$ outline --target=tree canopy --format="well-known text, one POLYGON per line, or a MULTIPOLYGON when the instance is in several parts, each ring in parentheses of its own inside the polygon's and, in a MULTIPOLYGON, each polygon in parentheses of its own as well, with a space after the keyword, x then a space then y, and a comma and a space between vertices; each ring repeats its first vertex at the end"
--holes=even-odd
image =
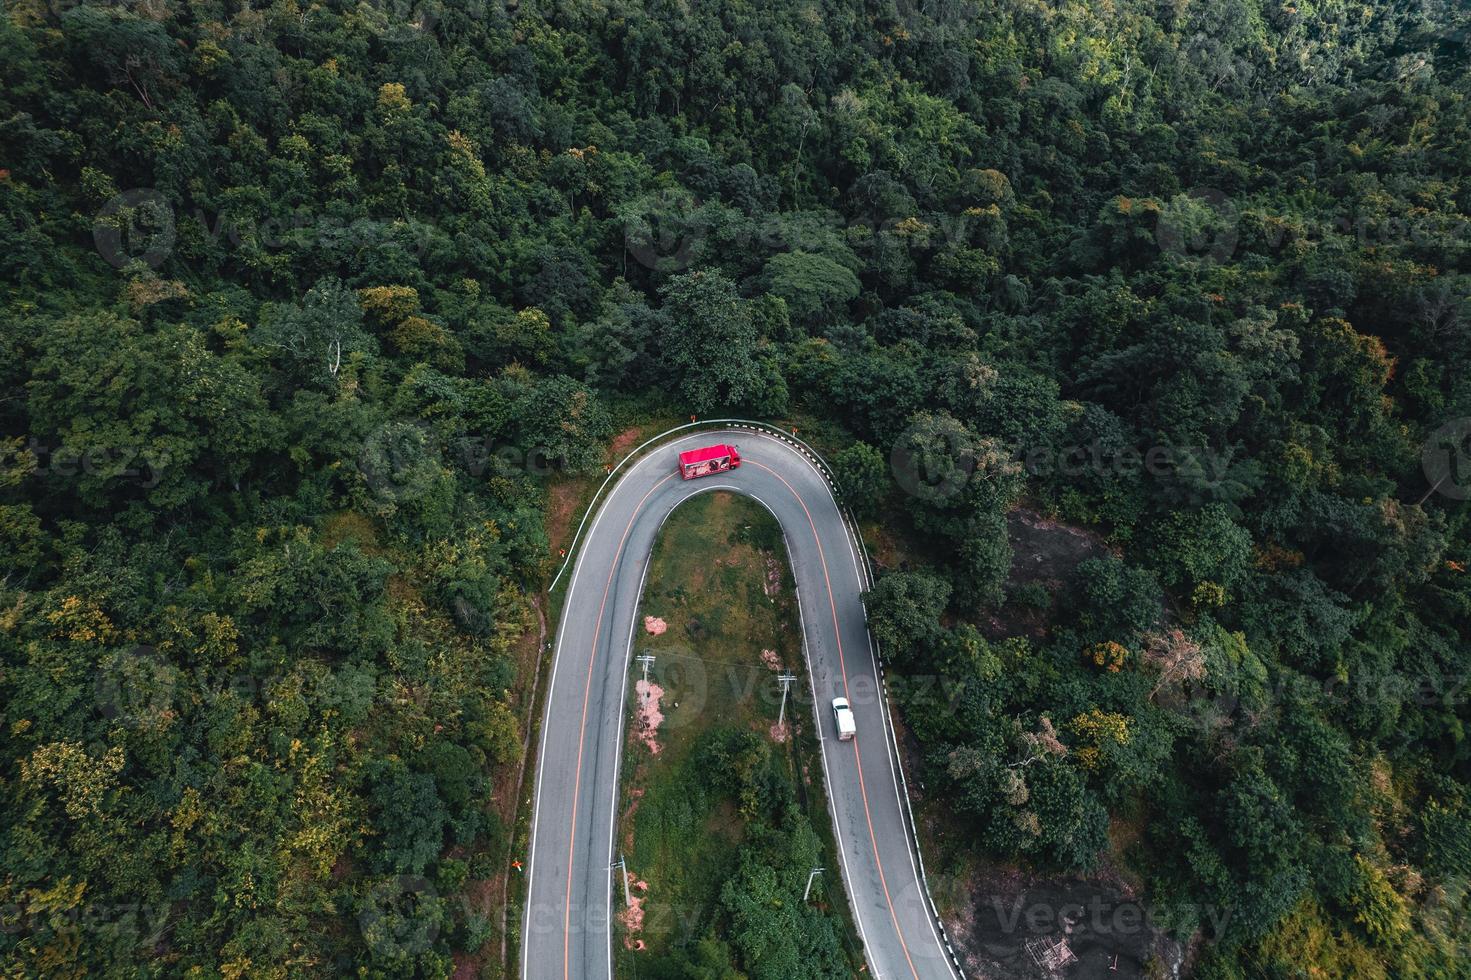
MULTIPOLYGON (((513 790, 536 672, 537 609, 575 500, 627 430, 734 411, 801 426, 832 462, 881 566, 868 607, 909 727, 926 791, 978 843, 978 857, 1063 876, 1114 864, 1197 950, 1197 975, 1459 976, 1466 962, 1471 592, 1465 439, 1471 411, 1471 22, 1463 5, 1375 0, 862 5, 836 0, 671 4, 54 4, 14 0, 0 18, 0 781, 0 961, 7 975, 452 975, 499 958, 499 880, 516 837, 513 790), (1089 543, 1056 575, 1025 574, 1037 551, 1017 544, 1021 519, 1089 543)), ((829 941, 805 936, 774 859, 739 869, 725 900, 734 934, 690 953, 692 976, 821 973, 829 941)))

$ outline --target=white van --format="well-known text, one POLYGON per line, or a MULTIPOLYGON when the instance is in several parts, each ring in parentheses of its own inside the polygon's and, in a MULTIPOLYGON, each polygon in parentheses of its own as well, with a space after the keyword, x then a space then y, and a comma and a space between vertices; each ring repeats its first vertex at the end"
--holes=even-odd
POLYGON ((833 698, 832 704, 838 736, 840 740, 850 740, 855 737, 856 727, 854 717, 847 700, 843 697, 833 698))

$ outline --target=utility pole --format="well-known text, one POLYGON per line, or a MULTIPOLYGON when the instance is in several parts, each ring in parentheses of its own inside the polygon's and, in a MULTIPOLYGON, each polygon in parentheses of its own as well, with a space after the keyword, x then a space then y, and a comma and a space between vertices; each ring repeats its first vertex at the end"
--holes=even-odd
POLYGON ((651 654, 642 654, 635 659, 642 665, 643 677, 643 681, 647 686, 648 678, 648 671, 655 661, 655 656, 651 654))
POLYGON ((808 878, 803 900, 804 905, 808 900, 813 881, 817 875, 821 874, 826 869, 819 867, 812 870, 808 878))
POLYGON ((622 870, 623 888, 625 896, 625 907, 631 907, 631 900, 628 873, 626 867, 626 858, 620 851, 620 860, 614 864, 609 866, 611 871, 614 867, 622 870))
POLYGON ((779 714, 778 729, 784 724, 784 710, 788 692, 790 685, 797 680, 796 675, 788 673, 779 676, 778 679, 782 686, 782 699, 779 714))

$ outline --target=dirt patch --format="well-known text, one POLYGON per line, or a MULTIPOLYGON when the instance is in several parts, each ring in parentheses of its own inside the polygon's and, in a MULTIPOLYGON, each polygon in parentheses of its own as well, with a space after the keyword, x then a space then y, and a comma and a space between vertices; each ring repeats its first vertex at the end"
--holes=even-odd
POLYGON ((790 728, 789 724, 785 722, 771 725, 769 729, 769 734, 773 741, 777 743, 783 743, 787 742, 790 736, 790 728))
MULTIPOLYGON (((968 976, 985 980, 1034 980, 1063 977, 1073 980, 1121 980, 1179 976, 1184 957, 1182 946, 1157 927, 1134 884, 1109 864, 1099 873, 1085 878, 1076 876, 1047 877, 989 861, 968 859, 954 864, 975 869, 958 875, 931 873, 931 883, 947 931, 968 976), (1033 943, 1040 954, 1061 940, 1076 960, 1054 973, 1038 966, 1027 943, 1033 943)), ((917 778, 907 784, 918 814, 925 851, 943 866, 956 845, 969 854, 966 829, 948 810, 927 805, 922 782, 917 778)), ((896 710, 893 720, 906 773, 920 773, 921 749, 896 710)))
POLYGON ((768 557, 765 562, 765 576, 763 584, 763 590, 768 597, 773 597, 779 593, 782 579, 782 567, 780 562, 773 557, 768 557))
POLYGON ((969 976, 994 978, 1043 978, 1061 975, 1073 980, 1121 980, 1175 974, 1184 955, 1181 945, 1156 928, 1147 909, 1126 884, 1107 874, 1088 877, 1041 878, 1014 868, 990 866, 977 871, 965 890, 973 897, 958 919, 947 922, 947 928, 961 953, 969 976), (1039 966, 1034 955, 1063 942, 1076 960, 1056 973, 1039 966))
POLYGON ((623 827, 623 845, 626 850, 632 850, 634 841, 633 834, 633 818, 645 793, 645 788, 641 786, 630 787, 627 793, 627 804, 619 825, 623 827))
POLYGON ((554 554, 558 555, 569 546, 571 536, 582 509, 581 504, 588 491, 587 481, 582 478, 549 480, 545 523, 548 539, 554 554))
POLYGON ((630 872, 628 876, 629 892, 629 901, 627 907, 618 915, 626 931, 624 942, 627 949, 634 950, 642 950, 646 948, 644 941, 636 937, 636 933, 642 930, 644 922, 644 904, 649 884, 630 872))
POLYGON ((636 736, 655 756, 662 750, 657 738, 657 731, 664 718, 659 703, 664 691, 658 684, 641 679, 635 683, 638 697, 638 729, 636 736))
POLYGON ((1045 638, 1057 596, 1068 594, 1079 586, 1077 567, 1083 561, 1115 554, 1098 534, 1087 529, 1058 522, 1028 507, 1018 506, 1007 514, 1008 540, 1013 552, 1007 583, 1008 601, 978 624, 990 639, 999 639, 1012 636, 1025 636, 1035 639, 1045 638))
MULTIPOLYGON (((466 882, 463 894, 468 905, 484 914, 488 914, 502 894, 500 882, 495 879, 472 879, 466 882)), ((480 952, 472 954, 462 951, 456 951, 453 958, 454 964, 453 980, 471 980, 482 975, 484 967, 494 947, 488 942, 480 952)))
POLYGON ((614 437, 609 446, 608 455, 611 464, 615 465, 630 451, 642 442, 644 437, 644 428, 635 426, 624 430, 614 437))
POLYGON ((779 656, 775 650, 769 649, 763 649, 760 654, 762 662, 770 671, 781 671, 782 665, 779 656))
POLYGON ((645 616, 643 623, 646 632, 652 635, 662 635, 667 629, 667 625, 666 621, 660 618, 652 616, 645 616))
POLYGON ((1007 514, 1008 539, 1014 552, 1009 577, 1012 585, 1040 582, 1051 589, 1073 587, 1077 582, 1076 566, 1087 559, 1107 556, 1113 553, 1099 535, 1086 529, 1058 522, 1026 507, 1016 507, 1007 514))

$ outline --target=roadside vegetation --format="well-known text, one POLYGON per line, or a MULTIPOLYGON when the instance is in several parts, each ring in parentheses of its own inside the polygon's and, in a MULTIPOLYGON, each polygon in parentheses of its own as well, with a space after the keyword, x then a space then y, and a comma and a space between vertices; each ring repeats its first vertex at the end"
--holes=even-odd
MULTIPOLYGON (((1460 977, 1471 953, 1471 7, 1455 0, 1114 0, 474 3, 356 0, 113 3, 7 0, 0 16, 0 799, 0 975, 494 975, 514 959, 522 773, 552 570, 620 432, 694 414, 797 420, 835 465, 846 501, 870 527, 880 575, 868 606, 914 762, 909 783, 951 821, 928 868, 963 917, 1007 874, 1056 883, 1110 874, 1182 949, 1163 958, 1206 980, 1275 976, 1460 977), (1076 561, 1038 562, 1019 518, 1092 542, 1076 561)), ((770 749, 724 793, 765 792, 777 815, 804 787, 770 749)))
MULTIPOLYGON (((747 498, 719 491, 697 495, 671 515, 655 548, 639 611, 651 620, 635 635, 635 654, 654 656, 647 686, 635 661, 621 779, 619 845, 627 861, 634 907, 621 913, 616 948, 620 976, 668 978, 748 976, 755 980, 851 975, 861 966, 836 866, 794 594, 781 531, 767 510, 747 498), (779 728, 781 672, 797 675, 779 728), (810 870, 830 869, 814 883, 809 902, 802 902, 810 870)), ((623 901, 615 871, 615 906, 623 901)))

